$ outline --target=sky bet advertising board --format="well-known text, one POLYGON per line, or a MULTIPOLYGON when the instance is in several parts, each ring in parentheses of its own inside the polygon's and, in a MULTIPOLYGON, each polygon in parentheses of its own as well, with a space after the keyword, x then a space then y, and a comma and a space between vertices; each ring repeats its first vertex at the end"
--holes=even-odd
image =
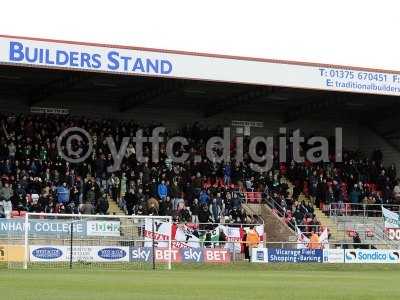
MULTIPOLYGON (((166 248, 156 248, 154 254, 155 252, 155 262, 168 262, 170 255, 171 257, 171 262, 174 263, 229 263, 231 260, 230 252, 222 248, 221 249, 213 248, 215 249, 199 248, 174 248, 170 251, 166 248)), ((132 247, 130 251, 130 262, 152 262, 153 258, 153 252, 151 247, 145 247, 141 248, 137 247, 132 247)))

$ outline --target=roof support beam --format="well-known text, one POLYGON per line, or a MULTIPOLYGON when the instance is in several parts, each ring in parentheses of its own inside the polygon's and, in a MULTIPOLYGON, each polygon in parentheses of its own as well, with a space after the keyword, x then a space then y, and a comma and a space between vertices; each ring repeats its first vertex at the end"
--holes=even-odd
MULTIPOLYGON (((377 110, 376 108, 365 113, 361 122, 362 124, 367 123, 365 124, 373 123, 375 124, 392 118, 396 118, 398 117, 400 105, 396 104, 385 108, 380 108, 377 110)), ((378 98, 377 101, 384 101, 385 99, 380 100, 378 98)))
POLYGON ((243 105, 251 102, 263 97, 267 96, 273 92, 273 87, 262 87, 258 88, 231 96, 224 98, 218 102, 208 103, 204 111, 204 116, 207 118, 223 112, 226 110, 230 109, 235 106, 243 105))
POLYGON ((297 120, 304 116, 311 114, 320 112, 325 109, 344 104, 346 99, 346 95, 341 95, 333 94, 335 95, 318 96, 309 98, 313 100, 308 103, 297 106, 298 107, 291 108, 285 112, 285 118, 284 122, 289 123, 297 120))
POLYGON ((167 79, 169 80, 164 80, 160 83, 152 88, 149 88, 139 92, 132 96, 126 97, 120 101, 120 112, 125 112, 131 110, 140 105, 142 105, 154 99, 177 91, 181 89, 186 84, 186 80, 173 80, 167 79))
POLYGON ((32 90, 28 94, 28 106, 32 106, 50 97, 67 91, 74 86, 82 81, 87 79, 91 75, 81 72, 74 72, 62 78, 56 80, 32 90))

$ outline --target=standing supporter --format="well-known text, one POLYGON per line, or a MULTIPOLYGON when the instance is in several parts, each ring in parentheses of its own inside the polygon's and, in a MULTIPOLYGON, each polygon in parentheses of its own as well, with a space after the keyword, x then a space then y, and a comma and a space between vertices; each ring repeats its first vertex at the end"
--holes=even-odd
POLYGON ((127 213, 128 215, 132 215, 134 210, 135 205, 137 205, 136 196, 135 198, 134 190, 130 189, 129 190, 125 196, 125 200, 127 213))
POLYGON ((393 196, 396 204, 400 204, 400 181, 397 181, 397 182, 393 190, 393 196))
POLYGON ((79 210, 80 213, 83 214, 94 214, 95 212, 95 210, 93 206, 90 202, 85 201, 84 203, 80 205, 79 210))
POLYGON ((226 185, 230 185, 231 181, 231 167, 229 163, 226 163, 225 162, 223 171, 224 175, 224 184, 226 185))
POLYGON ((210 214, 212 218, 213 222, 214 223, 218 223, 220 222, 220 218, 222 210, 221 209, 217 202, 217 199, 214 197, 210 206, 210 214))
POLYGON ((101 197, 98 200, 98 212, 103 215, 107 215, 108 213, 109 205, 108 198, 106 193, 103 193, 101 197))
POLYGON ((121 176, 120 183, 120 196, 118 197, 123 198, 124 198, 127 192, 127 184, 128 180, 126 175, 124 171, 121 176))
POLYGON ((319 249, 321 248, 321 244, 320 243, 318 234, 313 230, 311 233, 310 240, 308 246, 309 249, 319 249))
POLYGON ((168 190, 164 180, 162 180, 160 184, 159 184, 157 188, 157 192, 158 196, 161 201, 165 200, 165 198, 166 198, 168 194, 168 190))
POLYGON ((207 192, 203 189, 204 190, 201 190, 199 198, 199 201, 201 205, 208 205, 209 203, 209 196, 207 192))
POLYGON ((360 190, 357 184, 355 184, 352 189, 349 195, 350 201, 350 202, 352 205, 352 211, 356 211, 359 210, 358 204, 360 203, 360 198, 362 195, 360 190))
POLYGON ((91 204, 94 208, 97 204, 97 202, 95 190, 95 186, 88 185, 90 189, 89 189, 86 194, 86 202, 91 204))
POLYGON ((258 233, 255 229, 253 225, 251 225, 249 230, 247 232, 246 239, 246 243, 248 247, 248 253, 249 259, 251 259, 252 253, 252 249, 258 247, 260 242, 260 238, 258 233))
MULTIPOLYGON (((199 223, 204 224, 211 222, 212 222, 212 218, 207 205, 202 205, 198 216, 199 222, 199 223)), ((200 228, 200 230, 204 230, 207 226, 201 225, 200 228)))
POLYGON ((171 200, 170 197, 167 197, 166 200, 161 202, 160 205, 160 215, 171 216, 173 213, 173 205, 171 200))
POLYGON ((192 217, 192 222, 195 223, 199 223, 199 220, 200 206, 197 198, 195 198, 190 209, 191 209, 192 217))
POLYGON ((65 182, 63 182, 63 184, 57 188, 57 197, 58 203, 63 204, 65 204, 69 202, 70 192, 67 186, 67 183, 65 182))

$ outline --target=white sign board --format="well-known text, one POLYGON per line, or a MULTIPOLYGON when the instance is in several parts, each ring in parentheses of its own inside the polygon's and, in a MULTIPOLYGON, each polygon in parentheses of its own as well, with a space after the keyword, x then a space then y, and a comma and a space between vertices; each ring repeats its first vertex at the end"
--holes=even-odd
MULTIPOLYGON (((129 247, 111 246, 72 246, 72 260, 75 262, 81 261, 90 262, 129 262, 129 247)), ((66 262, 70 261, 71 253, 71 248, 68 246, 39 245, 37 246, 30 246, 30 262, 66 262)))
POLYGON ((120 236, 120 222, 118 221, 87 221, 87 235, 90 236, 120 236))
POLYGON ((400 263, 400 254, 398 250, 389 250, 367 249, 345 249, 345 263, 356 263, 360 264, 371 263, 388 263, 386 264, 400 263))
POLYGON ((390 95, 400 95, 400 74, 364 71, 360 69, 338 68, 308 64, 285 62, 263 59, 239 58, 188 53, 124 47, 116 47, 103 45, 66 42, 0 36, 0 64, 87 71, 164 77, 219 81, 313 89, 364 93, 390 95))
POLYGON ((34 107, 33 107, 31 107, 30 110, 31 113, 42 114, 54 114, 63 115, 67 115, 70 113, 69 109, 55 108, 34 107))

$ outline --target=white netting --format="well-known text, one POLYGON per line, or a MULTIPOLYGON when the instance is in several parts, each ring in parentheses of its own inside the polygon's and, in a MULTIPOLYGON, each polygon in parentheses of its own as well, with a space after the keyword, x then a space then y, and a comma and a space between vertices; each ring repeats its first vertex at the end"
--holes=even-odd
POLYGON ((102 268, 117 268, 121 269, 132 268, 171 268, 171 259, 168 251, 171 247, 171 217, 137 216, 117 216, 83 215, 35 214, 28 214, 23 224, 23 234, 15 237, 16 243, 22 244, 25 255, 22 265, 26 268, 91 268, 95 267, 102 268), (155 228, 165 226, 164 236, 156 236, 151 232, 156 232, 155 228), (161 249, 166 254, 160 259, 154 254, 161 249))

